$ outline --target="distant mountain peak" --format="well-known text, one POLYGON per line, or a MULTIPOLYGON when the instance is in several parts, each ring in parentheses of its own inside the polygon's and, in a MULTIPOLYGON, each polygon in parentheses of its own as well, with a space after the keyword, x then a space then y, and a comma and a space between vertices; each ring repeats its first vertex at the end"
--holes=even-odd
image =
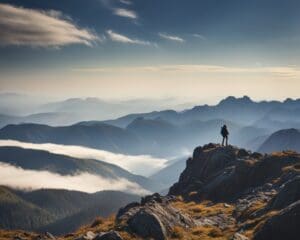
POLYGON ((249 104, 254 103, 251 99, 251 98, 245 95, 246 96, 244 96, 240 98, 235 97, 233 96, 229 96, 226 98, 220 101, 219 105, 232 104, 249 104))

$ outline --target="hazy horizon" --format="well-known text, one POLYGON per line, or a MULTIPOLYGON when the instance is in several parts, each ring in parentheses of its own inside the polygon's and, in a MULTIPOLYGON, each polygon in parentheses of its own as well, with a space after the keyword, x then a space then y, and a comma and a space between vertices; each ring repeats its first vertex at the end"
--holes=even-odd
POLYGON ((21 92, 55 98, 86 97, 92 96, 104 99, 157 99, 174 98, 179 102, 205 103, 212 104, 227 96, 240 96, 247 95, 256 100, 282 100, 286 98, 299 98, 300 54, 299 50, 300 36, 298 11, 300 7, 299 2, 289 0, 284 2, 277 0, 271 2, 258 0, 240 3, 236 0, 230 0, 225 3, 206 0, 174 1, 167 0, 163 1, 154 0, 150 3, 143 1, 130 1, 126 3, 118 0, 100 0, 86 1, 80 0, 74 5, 69 1, 35 1, 4 0, 0 5, 0 72, 0 92, 21 92))

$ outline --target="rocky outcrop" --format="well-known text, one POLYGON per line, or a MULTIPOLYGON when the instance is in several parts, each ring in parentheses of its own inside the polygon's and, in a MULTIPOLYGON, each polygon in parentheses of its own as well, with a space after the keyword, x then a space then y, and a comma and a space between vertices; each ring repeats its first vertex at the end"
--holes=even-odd
POLYGON ((171 206, 170 203, 173 199, 173 196, 163 197, 158 194, 156 194, 143 198, 140 204, 132 204, 120 209, 117 215, 116 221, 119 228, 124 229, 129 232, 136 234, 143 238, 152 238, 156 240, 162 240, 167 239, 172 232, 173 227, 180 226, 186 228, 190 227, 195 226, 194 220, 190 217, 182 213, 177 209, 171 206))
POLYGON ((187 200, 195 200, 199 201, 206 199, 216 201, 233 201, 254 190, 255 188, 263 186, 271 181, 275 180, 283 174, 283 168, 293 164, 300 163, 300 155, 296 153, 283 153, 275 155, 262 155, 258 153, 252 153, 245 150, 236 148, 232 146, 224 147, 214 144, 209 144, 202 147, 198 147, 194 150, 193 157, 187 160, 187 164, 186 168, 181 175, 178 182, 173 185, 170 189, 169 194, 174 195, 181 195, 187 200))
POLYGON ((270 239, 274 240, 291 239, 299 239, 300 233, 299 223, 300 221, 300 199, 298 201, 290 205, 281 211, 276 215, 267 220, 260 230, 254 235, 254 240, 263 240, 270 239))
POLYGON ((276 196, 270 202, 268 206, 268 209, 276 210, 284 208, 300 199, 300 175, 285 183, 282 187, 282 188, 276 196))
POLYGON ((75 239, 76 240, 123 240, 119 233, 115 231, 103 232, 97 234, 91 231, 88 231, 83 235, 75 239))
POLYGON ((93 239, 96 240, 123 240, 121 236, 117 233, 119 232, 113 231, 111 231, 106 233, 100 234, 95 238, 93 239))

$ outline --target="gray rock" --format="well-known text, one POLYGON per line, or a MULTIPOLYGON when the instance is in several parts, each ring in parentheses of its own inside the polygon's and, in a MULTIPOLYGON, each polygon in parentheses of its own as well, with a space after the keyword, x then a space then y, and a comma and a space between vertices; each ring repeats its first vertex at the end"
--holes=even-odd
POLYGON ((156 240, 162 240, 166 239, 172 232, 173 227, 178 226, 185 227, 189 227, 197 225, 192 218, 188 216, 183 214, 169 204, 171 198, 167 197, 163 197, 157 194, 149 196, 143 198, 142 203, 144 204, 134 205, 130 208, 129 207, 125 207, 127 211, 121 210, 122 214, 119 213, 116 222, 120 228, 122 228, 143 238, 153 238, 156 240))
POLYGON ((249 152, 244 149, 239 149, 237 153, 237 157, 240 158, 244 158, 249 156, 249 152))
POLYGON ((118 232, 114 231, 109 231, 111 232, 102 233, 96 236, 93 240, 123 240, 121 236, 120 236, 118 232))
POLYGON ((232 238, 232 240, 248 240, 249 238, 239 233, 235 233, 232 238))
POLYGON ((286 183, 282 189, 279 192, 272 200, 269 204, 268 207, 268 208, 273 209, 282 209, 286 207, 294 202, 298 200, 300 200, 300 176, 298 176, 286 183))
POLYGON ((91 231, 88 231, 86 234, 79 237, 74 240, 94 240, 97 236, 96 234, 91 231))
POLYGON ((157 240, 162 240, 167 239, 167 231, 165 227, 159 218, 156 214, 146 209, 142 209, 136 213, 130 220, 129 218, 128 224, 131 230, 135 233, 144 238, 151 237, 152 237, 157 240))
POLYGON ((268 239, 277 240, 281 240, 285 239, 288 240, 299 239, 300 233, 300 229, 299 225, 300 219, 300 199, 298 201, 290 205, 281 211, 276 215, 267 220, 265 224, 258 230, 254 236, 253 240, 264 240, 268 239))
POLYGON ((46 232, 45 235, 48 239, 55 240, 56 239, 50 232, 46 232))
POLYGON ((18 236, 14 236, 13 240, 24 240, 24 239, 18 236))

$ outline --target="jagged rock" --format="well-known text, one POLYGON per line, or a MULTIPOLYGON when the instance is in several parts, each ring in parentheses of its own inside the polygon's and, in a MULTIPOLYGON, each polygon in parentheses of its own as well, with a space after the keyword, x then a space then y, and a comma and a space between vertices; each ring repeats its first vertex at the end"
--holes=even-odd
POLYGON ((248 240, 249 238, 239 233, 235 233, 232 238, 231 240, 248 240))
POLYGON ((55 240, 56 239, 50 232, 46 232, 45 235, 48 239, 55 240))
POLYGON ((16 236, 12 239, 15 240, 24 240, 24 239, 18 236, 16 236))
POLYGON ((161 203, 163 202, 163 199, 160 194, 156 193, 152 194, 154 195, 149 195, 142 198, 141 201, 141 205, 145 205, 145 204, 150 202, 151 201, 161 203))
POLYGON ((254 240, 263 240, 270 239, 274 240, 291 239, 299 239, 300 233, 299 223, 300 221, 300 199, 298 201, 290 205, 281 211, 276 215, 267 220, 265 224, 258 230, 254 237, 254 240))
POLYGON ((262 157, 263 155, 262 154, 257 152, 254 152, 250 154, 250 157, 256 159, 258 159, 262 157))
POLYGON ((97 236, 98 235, 91 231, 88 231, 86 234, 75 239, 76 240, 94 240, 97 236))
POLYGON ((230 146, 226 147, 221 147, 218 145, 210 144, 203 147, 197 147, 194 151, 193 158, 188 159, 186 168, 181 175, 178 183, 174 184, 170 189, 169 194, 176 195, 184 195, 190 193, 188 192, 196 191, 203 187, 204 183, 206 182, 214 175, 225 169, 227 167, 231 166, 236 159, 237 159, 234 148, 230 146))
MULTIPOLYGON (((47 232, 43 233, 45 234, 41 234, 36 236, 31 239, 35 240, 56 240, 56 239, 51 233, 47 232)), ((22 238, 17 239, 20 240, 22 240, 22 238)))
POLYGON ((249 156, 249 152, 244 149, 239 149, 237 153, 237 157, 240 158, 244 158, 249 156))
POLYGON ((121 218, 120 217, 126 213, 128 213, 130 209, 137 207, 141 206, 139 205, 141 204, 137 202, 134 202, 130 203, 124 207, 119 209, 118 214, 117 212, 116 218, 117 220, 121 218))
POLYGON ((269 204, 268 207, 270 209, 282 209, 295 202, 298 200, 300 200, 300 176, 298 176, 293 179, 287 182, 284 186, 279 192, 272 200, 269 204))
POLYGON ((169 204, 171 197, 163 197, 158 194, 153 194, 155 195, 148 196, 142 199, 142 203, 137 206, 133 204, 131 207, 127 206, 119 211, 117 215, 116 223, 122 228, 126 229, 128 231, 136 234, 144 238, 153 238, 156 240, 162 240, 166 239, 171 234, 173 227, 178 226, 185 227, 191 227, 196 225, 192 218, 188 216, 183 214, 175 208, 169 204), (125 208, 128 211, 124 211, 125 208))
MULTIPOLYGON (((256 154, 252 154, 243 149, 239 149, 232 146, 223 147, 215 144, 210 144, 202 147, 198 147, 194 150, 193 157, 187 160, 187 166, 180 176, 179 181, 170 188, 169 194, 183 196, 185 200, 189 200, 200 201, 206 199, 214 201, 235 201, 243 195, 248 194, 267 183, 273 182, 271 180, 276 180, 284 174, 283 168, 300 162, 300 155, 295 153, 284 152, 280 154, 266 155, 256 154)), ((259 198, 264 201, 269 200, 269 196, 264 195, 261 188, 259 198)), ((269 185, 265 185, 267 191, 273 190, 277 186, 269 185)))
POLYGON ((216 214, 216 215, 204 217, 197 219, 197 225, 200 226, 215 226, 223 230, 227 228, 235 223, 235 219, 234 218, 230 216, 226 216, 225 214, 216 214))
POLYGON ((118 232, 114 231, 110 231, 106 233, 102 233, 96 236, 93 240, 123 240, 123 239, 119 234, 118 232))

